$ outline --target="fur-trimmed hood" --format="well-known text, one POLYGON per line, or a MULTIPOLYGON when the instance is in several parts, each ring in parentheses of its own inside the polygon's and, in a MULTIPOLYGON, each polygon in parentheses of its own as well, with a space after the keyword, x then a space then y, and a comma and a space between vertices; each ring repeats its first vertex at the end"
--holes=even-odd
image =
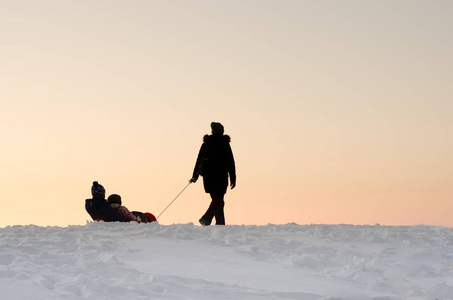
POLYGON ((230 143, 231 141, 231 139, 229 135, 210 135, 206 134, 203 138, 203 142, 216 142, 220 141, 230 143))

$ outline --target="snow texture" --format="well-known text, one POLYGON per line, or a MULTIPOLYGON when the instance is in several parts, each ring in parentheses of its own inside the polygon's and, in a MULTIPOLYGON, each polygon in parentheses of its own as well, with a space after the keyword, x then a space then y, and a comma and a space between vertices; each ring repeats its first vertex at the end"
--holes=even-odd
POLYGON ((219 226, 202 227, 191 224, 160 225, 155 222, 150 224, 89 222, 84 226, 55 227, 19 226, 0 228, 0 287, 2 299, 175 299, 251 299, 287 300, 291 299, 314 300, 365 299, 380 300, 440 300, 453 299, 453 228, 432 226, 400 226, 311 225, 219 226))

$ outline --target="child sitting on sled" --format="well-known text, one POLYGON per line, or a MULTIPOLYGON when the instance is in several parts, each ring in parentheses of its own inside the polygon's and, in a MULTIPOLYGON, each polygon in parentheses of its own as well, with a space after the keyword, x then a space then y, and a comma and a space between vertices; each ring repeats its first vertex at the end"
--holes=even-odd
POLYGON ((121 196, 116 194, 113 194, 109 196, 107 200, 111 207, 116 210, 120 211, 128 220, 133 221, 142 222, 141 218, 136 216, 131 212, 124 206, 122 206, 121 196))
POLYGON ((101 220, 107 222, 113 222, 117 221, 122 222, 127 222, 128 220, 120 211, 113 209, 105 199, 105 188, 96 181, 94 181, 91 191, 92 193, 92 199, 86 199, 85 204, 86 210, 93 220, 99 221, 101 220))
POLYGON ((144 222, 146 223, 156 221, 156 219, 153 214, 147 213, 143 213, 135 211, 129 211, 126 206, 122 206, 121 196, 116 194, 113 194, 108 197, 108 202, 112 208, 121 212, 129 221, 144 222))

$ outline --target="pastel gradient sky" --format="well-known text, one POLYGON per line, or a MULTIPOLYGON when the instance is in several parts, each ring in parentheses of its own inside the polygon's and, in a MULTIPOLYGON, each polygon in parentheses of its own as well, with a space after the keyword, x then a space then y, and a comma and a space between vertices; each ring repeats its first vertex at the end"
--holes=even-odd
MULTIPOLYGON (((157 216, 186 185, 190 178, 203 135, 209 133, 211 121, 221 122, 231 137, 237 168, 237 187, 226 194, 226 223, 239 225, 296 223, 409 225, 422 224, 453 226, 452 184, 453 180, 453 1, 419 1, 292 1, 286 0, 170 1, 24 0, 0 2, 0 120, 1 124, 0 199, 0 226, 17 225, 63 226, 85 224, 89 217, 84 208, 84 200, 91 197, 91 183, 96 179, 106 188, 107 194, 118 193, 129 210, 149 211, 157 216)), ((187 188, 159 219, 161 224, 197 222, 211 201, 199 181, 187 188)))

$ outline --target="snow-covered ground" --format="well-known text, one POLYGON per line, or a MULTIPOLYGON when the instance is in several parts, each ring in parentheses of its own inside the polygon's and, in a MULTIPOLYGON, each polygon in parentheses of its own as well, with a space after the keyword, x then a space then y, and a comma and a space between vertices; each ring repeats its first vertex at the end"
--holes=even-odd
POLYGON ((453 299, 453 229, 433 226, 405 226, 299 225, 295 224, 256 226, 218 226, 202 227, 191 224, 160 225, 156 223, 147 224, 127 223, 102 223, 90 222, 83 226, 56 227, 18 226, 0 228, 0 294, 2 299, 243 299, 299 299, 304 300, 363 299, 384 300, 453 299))

